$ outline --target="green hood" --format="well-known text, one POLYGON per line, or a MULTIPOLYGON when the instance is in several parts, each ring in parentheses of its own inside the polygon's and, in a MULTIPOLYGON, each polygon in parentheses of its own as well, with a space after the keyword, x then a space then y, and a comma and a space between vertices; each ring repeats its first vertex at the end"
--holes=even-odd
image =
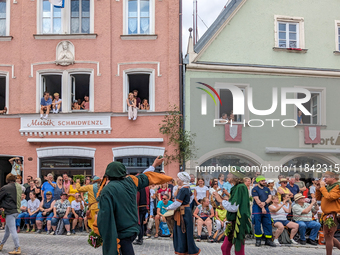
POLYGON ((118 178, 120 178, 126 176, 126 168, 122 163, 118 162, 112 162, 107 166, 106 170, 105 175, 109 177, 118 178))

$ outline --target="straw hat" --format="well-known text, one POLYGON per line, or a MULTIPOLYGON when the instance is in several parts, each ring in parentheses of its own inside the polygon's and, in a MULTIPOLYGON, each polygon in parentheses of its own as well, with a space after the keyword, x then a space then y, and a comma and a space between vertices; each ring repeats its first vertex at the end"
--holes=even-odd
POLYGON ((305 199, 305 198, 301 193, 297 193, 294 197, 294 200, 295 202, 302 198, 305 199))
POLYGON ((287 182, 289 181, 285 178, 282 178, 279 183, 283 182, 287 182))

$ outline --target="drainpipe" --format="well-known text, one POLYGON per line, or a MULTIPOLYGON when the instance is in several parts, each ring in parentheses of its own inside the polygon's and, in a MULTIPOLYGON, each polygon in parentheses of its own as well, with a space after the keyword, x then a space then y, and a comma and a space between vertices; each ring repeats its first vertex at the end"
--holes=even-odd
MULTIPOLYGON (((179 0, 179 97, 180 111, 182 114, 182 118, 183 122, 181 127, 184 131, 185 126, 184 125, 185 114, 184 107, 184 99, 183 95, 184 95, 183 76, 184 72, 183 71, 183 63, 182 44, 182 0, 179 0)), ((183 162, 182 165, 182 171, 186 170, 185 169, 185 162, 183 162)))

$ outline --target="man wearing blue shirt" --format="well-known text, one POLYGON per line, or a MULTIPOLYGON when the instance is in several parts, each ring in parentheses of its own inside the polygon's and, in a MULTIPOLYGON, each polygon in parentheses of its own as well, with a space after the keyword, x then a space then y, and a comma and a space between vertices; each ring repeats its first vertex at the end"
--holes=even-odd
MULTIPOLYGON (((154 237, 156 238, 158 237, 158 233, 160 221, 165 222, 166 222, 166 218, 163 215, 167 212, 166 207, 170 206, 173 202, 171 201, 169 201, 169 196, 166 194, 165 193, 162 197, 162 200, 158 202, 157 207, 157 214, 155 217, 155 219, 156 233, 154 237)), ((169 229, 170 231, 170 228, 169 229)))
POLYGON ((47 119, 52 103, 52 101, 49 95, 49 92, 44 92, 44 95, 42 99, 41 97, 41 104, 40 102, 41 107, 40 112, 40 119, 47 119), (44 111, 46 114, 43 118, 44 111))
POLYGON ((295 179, 294 177, 290 177, 289 180, 289 185, 288 183, 287 187, 291 192, 294 196, 298 193, 300 192, 299 186, 295 184, 295 179))
POLYGON ((265 245, 274 247, 276 246, 272 241, 272 228, 271 217, 268 206, 271 200, 271 196, 270 189, 264 186, 265 184, 265 176, 259 176, 255 180, 259 184, 252 189, 252 196, 254 200, 253 207, 253 218, 255 225, 255 229, 256 245, 257 247, 261 246, 261 241, 262 235, 261 224, 264 231, 265 239, 266 237, 265 245))
POLYGON ((233 185, 231 185, 229 181, 230 181, 230 178, 227 178, 222 187, 223 192, 223 196, 224 195, 230 196, 230 192, 233 185))

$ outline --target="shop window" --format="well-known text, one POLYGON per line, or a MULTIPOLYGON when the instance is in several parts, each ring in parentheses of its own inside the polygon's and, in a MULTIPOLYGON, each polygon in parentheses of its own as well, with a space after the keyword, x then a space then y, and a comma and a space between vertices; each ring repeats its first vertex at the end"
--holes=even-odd
MULTIPOLYGON (((220 89, 220 96, 222 103, 222 105, 220 105, 219 112, 219 118, 221 118, 231 120, 232 115, 233 117, 233 122, 241 122, 244 120, 244 116, 242 115, 233 115, 233 96, 230 90, 228 89, 220 89)), ((245 91, 244 88, 241 88, 241 89, 244 95, 245 91)))
POLYGON ((71 101, 72 109, 73 111, 80 110, 89 110, 89 101, 86 102, 86 100, 89 100, 89 96, 90 78, 90 74, 72 74, 71 77, 72 84, 71 88, 72 102, 71 101), (81 109, 76 109, 75 104, 74 106, 75 103, 79 105, 81 109))
MULTIPOLYGON (((311 99, 307 102, 303 104, 302 105, 312 114, 310 115, 304 115, 301 111, 302 117, 299 117, 299 112, 301 110, 297 109, 298 123, 301 118, 302 120, 303 121, 297 124, 307 124, 320 125, 321 123, 321 94, 320 92, 314 93, 312 91, 311 95, 311 99)), ((297 98, 305 98, 305 94, 301 94, 299 92, 297 98)))
POLYGON ((6 78, 0 76, 0 111, 4 110, 4 109, 6 105, 6 78))
MULTIPOLYGON (((128 156, 124 157, 115 157, 115 161, 120 162, 125 165, 125 166, 127 170, 128 174, 133 174, 133 175, 141 173, 150 166, 151 166, 156 158, 157 157, 141 156, 135 156, 131 157, 128 156)), ((162 170, 162 166, 159 166, 155 168, 155 172, 156 171, 160 172, 158 171, 162 170)))
POLYGON ((141 100, 141 104, 145 98, 148 102, 150 106, 150 108, 152 108, 154 103, 150 96, 151 75, 148 73, 134 73, 132 74, 128 74, 127 76, 128 82, 128 86, 126 98, 128 98, 128 94, 131 93, 136 90, 138 91, 138 96, 141 100))

